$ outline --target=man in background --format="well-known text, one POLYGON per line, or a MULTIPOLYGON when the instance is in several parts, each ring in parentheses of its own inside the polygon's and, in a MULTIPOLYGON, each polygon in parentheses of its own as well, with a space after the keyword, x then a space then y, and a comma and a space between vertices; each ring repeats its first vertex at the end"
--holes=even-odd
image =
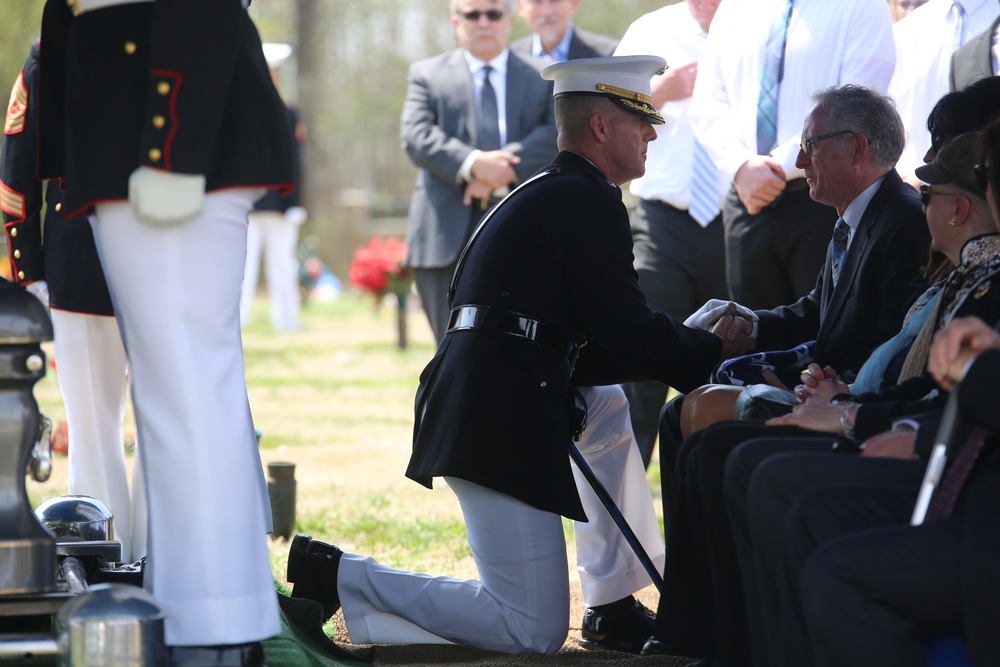
POLYGON ((451 0, 449 7, 460 48, 412 64, 408 76, 408 87, 401 119, 402 145, 419 171, 409 209, 405 265, 413 268, 416 287, 436 340, 441 342, 448 327, 449 310, 447 289, 460 253, 482 215, 514 186, 548 163, 556 151, 556 133, 553 117, 551 84, 541 79, 537 63, 508 50, 514 7, 513 0, 451 0))
POLYGON ((731 187, 722 204, 722 217, 725 231, 727 284, 730 298, 751 309, 765 309, 792 302, 812 290, 818 269, 822 266, 837 214, 829 207, 810 200, 802 170, 795 166, 802 124, 810 107, 809 95, 823 88, 851 83, 885 92, 895 63, 889 5, 883 0, 845 0, 835 3, 822 0, 735 0, 725 3, 716 15, 701 58, 690 109, 696 138, 703 143, 731 187))
POLYGON ((967 42, 951 56, 950 87, 952 91, 961 89, 979 80, 1000 74, 1000 45, 997 40, 1000 36, 1000 15, 989 28, 967 42))
POLYGON ((580 29, 574 25, 572 19, 579 7, 581 0, 519 0, 519 12, 531 31, 531 35, 515 41, 511 46, 514 51, 540 59, 558 62, 580 58, 602 57, 612 55, 617 45, 617 41, 609 37, 580 29))
POLYGON ((911 184, 920 185, 913 171, 924 162, 924 156, 928 147, 940 148, 927 126, 927 119, 935 104, 950 89, 952 56, 962 46, 974 37, 989 29, 1000 14, 1000 4, 995 0, 930 0, 894 25, 892 29, 896 55, 896 63, 888 90, 895 101, 907 132, 907 143, 896 169, 911 184))
MULTIPOLYGON (((246 326, 249 322, 254 299, 256 295, 262 254, 264 261, 272 328, 276 331, 295 331, 299 329, 300 296, 299 292, 297 250, 300 226, 308 219, 306 209, 301 206, 302 165, 300 147, 307 137, 307 128, 295 109, 286 105, 285 112, 287 133, 293 150, 293 161, 295 190, 287 194, 269 190, 256 203, 248 218, 247 243, 247 255, 240 304, 241 325, 246 326)), ((280 68, 293 53, 290 45, 278 43, 264 43, 264 52, 275 87, 280 90, 280 68)))

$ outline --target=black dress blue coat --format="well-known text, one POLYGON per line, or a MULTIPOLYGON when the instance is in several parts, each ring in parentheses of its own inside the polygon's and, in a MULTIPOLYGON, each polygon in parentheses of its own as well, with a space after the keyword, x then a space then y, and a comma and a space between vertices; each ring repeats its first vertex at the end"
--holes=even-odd
POLYGON ((539 508, 579 520, 586 520, 574 483, 567 448, 573 431, 570 409, 574 386, 604 385, 650 377, 685 390, 703 383, 722 353, 721 339, 707 332, 685 327, 665 313, 651 311, 640 289, 633 263, 631 231, 620 189, 580 154, 560 152, 550 166, 563 171, 526 184, 502 202, 467 249, 455 286, 452 306, 481 305, 519 313, 540 322, 576 343, 586 342, 572 376, 566 358, 531 341, 495 331, 465 330, 448 333, 423 373, 417 394, 413 452, 406 475, 429 487, 434 476, 455 476, 514 497, 539 508))

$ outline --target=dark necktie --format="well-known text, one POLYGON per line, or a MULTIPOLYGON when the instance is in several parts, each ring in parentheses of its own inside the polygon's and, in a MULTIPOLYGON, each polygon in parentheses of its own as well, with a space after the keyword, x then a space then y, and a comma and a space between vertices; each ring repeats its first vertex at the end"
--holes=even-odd
POLYGON ((831 275, 833 284, 835 287, 839 279, 841 270, 847 253, 850 228, 843 218, 839 218, 835 226, 830 248, 831 262, 831 275))
POLYGON ((783 76, 785 49, 792 8, 793 0, 784 0, 780 3, 781 13, 774 17, 768 36, 764 51, 757 114, 757 152, 762 155, 767 155, 777 145, 777 129, 779 86, 783 76))
POLYGON ((954 459, 943 475, 939 484, 935 488, 930 500, 926 514, 925 521, 929 521, 946 517, 953 512, 959 495, 973 468, 985 443, 986 431, 977 427, 963 443, 956 453, 954 459))
POLYGON ((487 65, 482 68, 483 76, 483 82, 480 95, 480 115, 478 148, 485 151, 496 150, 501 147, 498 107, 496 94, 489 77, 492 67, 487 65))

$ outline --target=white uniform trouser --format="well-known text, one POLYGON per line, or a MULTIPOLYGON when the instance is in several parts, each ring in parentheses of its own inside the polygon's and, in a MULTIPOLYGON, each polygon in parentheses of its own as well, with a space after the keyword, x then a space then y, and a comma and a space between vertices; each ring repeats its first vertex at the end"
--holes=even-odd
POLYGON ((300 304, 298 286, 298 269, 296 256, 299 228, 297 223, 287 221, 283 213, 276 211, 252 211, 248 216, 247 251, 240 308, 242 325, 248 324, 253 301, 257 288, 262 252, 264 259, 272 326, 279 331, 297 330, 300 304))
POLYGON ((145 555, 147 515, 145 491, 138 449, 136 453, 131 494, 129 490, 123 446, 122 421, 126 406, 128 363, 115 317, 74 312, 52 308, 51 315, 54 331, 53 349, 57 365, 57 377, 67 417, 69 448, 69 493, 91 496, 105 503, 112 511, 115 538, 122 544, 122 562, 131 563, 145 555))
MULTIPOLYGON (((338 591, 351 641, 357 643, 430 643, 453 642, 473 647, 512 653, 554 653, 562 646, 568 633, 569 595, 565 542, 561 518, 498 492, 460 479, 446 478, 461 503, 469 541, 480 580, 461 580, 393 570, 367 557, 344 553, 338 575, 338 591)), ((588 426, 578 446, 662 572, 664 549, 640 455, 632 437, 627 401, 618 385, 583 390, 588 403, 588 426)), ((588 607, 620 599, 652 583, 587 482, 578 477, 578 485, 590 523, 575 523, 581 584, 588 607)))
MULTIPOLYGON (((656 515, 642 457, 634 438, 627 400, 619 385, 580 389, 588 405, 587 427, 577 445, 595 474, 614 501, 658 571, 663 573, 665 558, 665 546, 656 515)), ((589 607, 611 603, 651 584, 650 577, 584 476, 574 463, 573 469, 581 500, 590 522, 574 524, 579 574, 583 598, 589 607)))
POLYGON ((270 527, 270 508, 246 390, 238 304, 245 257, 246 217, 257 192, 243 189, 207 194, 202 212, 176 227, 156 227, 138 223, 127 201, 98 205, 92 226, 133 373, 132 392, 139 441, 143 450, 149 510, 148 560, 143 581, 166 612, 165 631, 167 645, 218 645, 256 641, 279 633, 280 623, 266 540, 270 527))

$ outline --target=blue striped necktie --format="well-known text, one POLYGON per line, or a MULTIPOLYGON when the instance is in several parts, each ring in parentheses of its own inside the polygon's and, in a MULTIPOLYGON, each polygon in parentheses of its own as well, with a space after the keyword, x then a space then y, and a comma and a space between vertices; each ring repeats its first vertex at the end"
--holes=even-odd
POLYGON ((785 48, 793 1, 785 0, 781 3, 782 10, 772 23, 765 47, 757 114, 757 153, 763 155, 769 154, 777 143, 777 130, 779 86, 783 76, 785 48))
POLYGON ((694 146, 689 215, 702 226, 706 227, 720 213, 719 194, 719 178, 718 171, 703 144, 695 137, 694 146))

